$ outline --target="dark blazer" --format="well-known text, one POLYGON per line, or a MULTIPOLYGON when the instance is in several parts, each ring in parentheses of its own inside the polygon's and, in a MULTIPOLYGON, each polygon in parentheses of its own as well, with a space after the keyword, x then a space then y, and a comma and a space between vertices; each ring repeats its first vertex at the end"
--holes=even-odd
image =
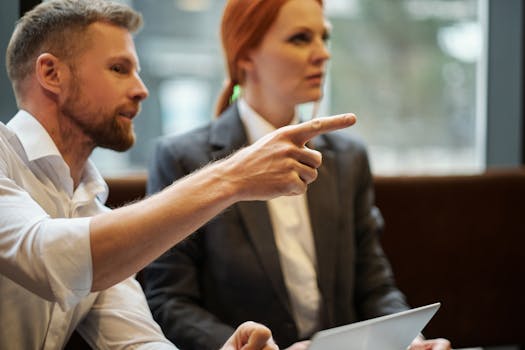
MULTIPOLYGON (((293 318, 266 203, 262 201, 250 201, 233 205, 147 267, 143 274, 146 295, 154 317, 160 324, 167 337, 183 350, 218 349, 242 322, 252 320, 265 324, 270 328, 278 345, 283 348, 299 340, 293 318)), ((391 270, 379 242, 382 220, 380 213, 373 205, 373 188, 366 151, 362 145, 340 131, 318 137, 311 144, 324 155, 317 180, 308 187, 307 197, 317 256, 318 272, 318 283, 322 297, 322 327, 327 328, 407 309, 404 297, 396 288, 391 270)), ((247 143, 247 138, 235 104, 207 126, 182 135, 166 137, 158 143, 149 173, 148 192, 153 193, 210 162, 227 156, 247 143)))

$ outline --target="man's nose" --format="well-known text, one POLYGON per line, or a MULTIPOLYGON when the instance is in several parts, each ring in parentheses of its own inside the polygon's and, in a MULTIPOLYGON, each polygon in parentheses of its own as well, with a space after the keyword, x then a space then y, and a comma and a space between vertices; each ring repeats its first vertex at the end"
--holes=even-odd
POLYGON ((136 81, 134 85, 131 93, 134 100, 136 100, 141 101, 145 99, 149 96, 149 92, 147 88, 142 80, 138 74, 136 74, 136 78, 135 79, 136 81))

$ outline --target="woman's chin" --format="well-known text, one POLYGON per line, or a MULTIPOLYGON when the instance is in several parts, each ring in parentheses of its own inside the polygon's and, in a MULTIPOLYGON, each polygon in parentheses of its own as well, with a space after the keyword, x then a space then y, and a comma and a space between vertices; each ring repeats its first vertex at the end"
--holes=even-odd
POLYGON ((302 102, 299 102, 300 104, 305 103, 317 102, 318 101, 323 97, 323 94, 321 92, 317 92, 315 93, 311 93, 302 100, 302 102))

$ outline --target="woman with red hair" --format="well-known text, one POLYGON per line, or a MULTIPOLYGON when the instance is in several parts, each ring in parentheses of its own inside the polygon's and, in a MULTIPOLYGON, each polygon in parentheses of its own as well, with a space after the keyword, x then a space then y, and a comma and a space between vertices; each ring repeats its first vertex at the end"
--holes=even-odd
MULTIPOLYGON (((310 185, 306 195, 282 197, 264 202, 243 202, 233 205, 144 270, 145 291, 154 316, 169 339, 183 350, 216 349, 232 334, 236 326, 248 319, 268 325, 278 346, 304 350, 308 345, 307 339, 316 331, 408 309, 405 298, 395 285, 392 272, 379 242, 379 235, 383 226, 381 215, 373 203, 372 179, 364 146, 346 134, 332 133, 315 138, 309 145, 322 153, 323 161, 316 181, 310 185)), ((322 85, 330 55, 326 43, 329 31, 321 0, 228 0, 223 14, 221 33, 228 78, 217 104, 217 119, 206 126, 183 135, 166 137, 158 145, 148 181, 148 193, 156 192, 213 160, 226 157, 235 150, 256 141, 275 129, 299 122, 297 106, 302 103, 319 101, 322 96, 322 85)), ((450 349, 447 341, 418 342, 419 348, 450 349)), ((272 172, 272 164, 268 164, 267 171, 272 172)))

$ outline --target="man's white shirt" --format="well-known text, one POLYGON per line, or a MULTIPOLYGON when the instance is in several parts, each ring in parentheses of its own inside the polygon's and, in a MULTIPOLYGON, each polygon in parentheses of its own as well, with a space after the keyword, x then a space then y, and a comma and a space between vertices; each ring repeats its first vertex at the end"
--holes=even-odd
POLYGON ((97 349, 110 349, 133 344, 139 349, 156 348, 175 348, 164 337, 160 328, 153 320, 140 286, 136 280, 130 278, 102 292, 91 294, 92 276, 92 267, 89 226, 91 217, 109 210, 103 203, 107 198, 108 187, 91 161, 87 162, 79 185, 74 188, 69 169, 48 133, 38 121, 25 111, 21 111, 6 125, 0 124, 0 349, 61 349, 75 328, 97 349))

